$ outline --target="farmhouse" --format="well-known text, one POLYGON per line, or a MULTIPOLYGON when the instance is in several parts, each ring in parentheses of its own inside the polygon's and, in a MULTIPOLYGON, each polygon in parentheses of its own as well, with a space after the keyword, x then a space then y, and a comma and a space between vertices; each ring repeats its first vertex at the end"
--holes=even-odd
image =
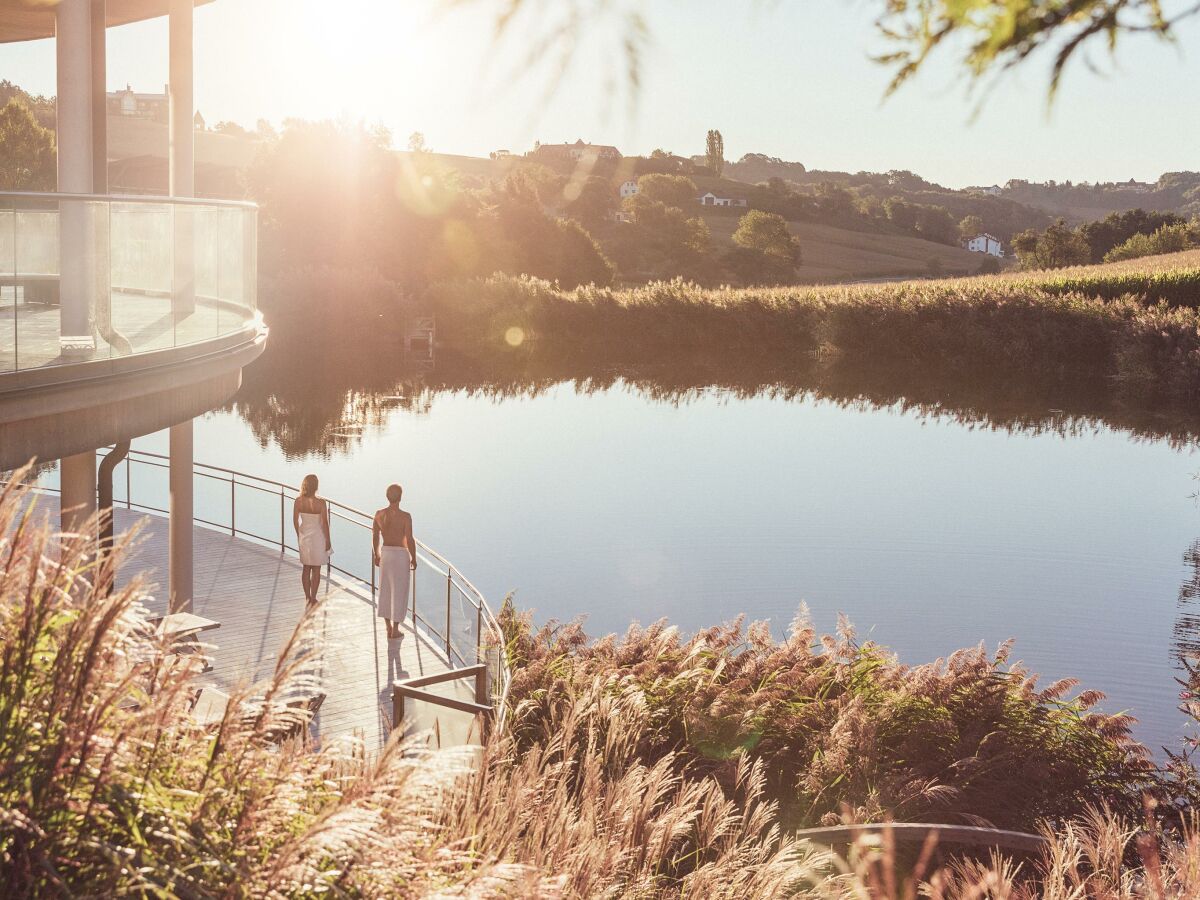
POLYGON ((728 207, 745 207, 748 205, 746 197, 721 197, 710 191, 698 196, 699 205, 709 206, 728 207))
POLYGON ((575 143, 553 144, 537 144, 533 151, 535 156, 568 158, 574 161, 586 160, 618 160, 622 158, 620 151, 614 146, 608 145, 594 145, 578 139, 575 143))
POLYGON ((982 233, 971 238, 962 240, 962 247, 968 251, 985 253, 997 257, 1004 257, 1004 252, 1000 240, 988 233, 982 233))
POLYGON ((636 179, 630 179, 623 182, 619 187, 619 196, 624 199, 634 196, 638 193, 638 184, 636 179))
POLYGON ((106 107, 108 116, 124 116, 150 119, 166 123, 168 115, 168 97, 166 85, 162 94, 135 92, 128 83, 124 90, 106 93, 106 107))

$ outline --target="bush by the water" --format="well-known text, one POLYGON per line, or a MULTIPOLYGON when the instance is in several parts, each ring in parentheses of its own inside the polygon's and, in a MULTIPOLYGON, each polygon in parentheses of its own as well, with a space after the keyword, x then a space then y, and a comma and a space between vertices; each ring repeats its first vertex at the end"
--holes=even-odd
POLYGON ((314 690, 322 646, 310 611, 265 683, 236 688, 221 722, 205 727, 188 714, 199 673, 156 635, 143 607, 145 580, 106 592, 134 537, 99 560, 79 535, 56 535, 38 519, 19 477, 0 492, 0 880, 9 896, 208 898, 392 897, 895 898, 925 895, 944 898, 1143 897, 1146 884, 1162 887, 1157 896, 1196 896, 1200 850, 1194 831, 1137 831, 1098 802, 1125 808, 1156 776, 1126 735, 1126 720, 1089 713, 1090 693, 1069 700, 1067 683, 1041 690, 981 651, 965 651, 944 663, 904 670, 876 649, 833 639, 819 652, 806 626, 777 644, 761 629, 714 628, 687 642, 662 627, 589 644, 576 629, 535 633, 510 610, 504 617, 514 677, 506 730, 493 735, 481 751, 432 751, 394 739, 377 755, 350 739, 313 745, 291 700, 314 690), (830 814, 847 802, 859 816, 910 815, 1031 824, 1043 814, 1055 820, 1049 853, 1026 863, 933 859, 913 871, 887 852, 853 854, 848 864, 791 836, 774 799, 789 784, 788 819, 830 814))

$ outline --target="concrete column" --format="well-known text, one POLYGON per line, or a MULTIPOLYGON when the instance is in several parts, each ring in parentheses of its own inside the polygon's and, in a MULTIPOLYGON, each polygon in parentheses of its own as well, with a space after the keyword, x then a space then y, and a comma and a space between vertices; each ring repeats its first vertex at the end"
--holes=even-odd
POLYGON ((91 56, 92 64, 91 79, 92 109, 92 194, 108 194, 107 134, 106 11, 106 0, 91 0, 91 56))
MULTIPOLYGON (((193 0, 169 0, 169 192, 172 197, 194 197, 194 134, 193 47, 193 0)), ((176 321, 192 313, 195 305, 194 271, 195 265, 193 208, 177 205, 174 209, 175 234, 174 251, 174 286, 173 293, 176 321)))
POLYGON ((169 604, 171 612, 191 612, 193 597, 193 423, 190 419, 169 428, 169 534, 168 557, 169 604))
MULTIPOLYGON (((57 129, 58 192, 89 194, 93 188, 92 47, 92 0, 62 0, 56 7, 57 129)), ((60 348, 67 353, 92 350, 95 346, 92 319, 95 253, 90 209, 84 202, 60 201, 60 348)))
POLYGON ((60 461, 60 519, 62 532, 78 532, 82 529, 89 516, 95 513, 97 506, 97 489, 95 452, 87 452, 64 458, 60 461))

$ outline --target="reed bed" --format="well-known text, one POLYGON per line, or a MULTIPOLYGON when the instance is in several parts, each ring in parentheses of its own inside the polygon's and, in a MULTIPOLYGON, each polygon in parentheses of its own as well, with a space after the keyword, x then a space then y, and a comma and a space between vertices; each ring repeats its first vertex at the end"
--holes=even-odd
POLYGON ((814 359, 851 366, 883 366, 950 379, 1025 384, 1033 381, 1114 389, 1121 398, 1160 402, 1190 402, 1200 395, 1200 312, 1187 306, 1147 301, 1147 278, 1179 297, 1200 292, 1200 265, 1130 273, 1119 265, 1102 278, 1087 270, 870 285, 709 290, 679 280, 623 290, 586 286, 567 292, 539 279, 506 276, 442 285, 430 291, 426 303, 437 313, 441 339, 457 351, 481 358, 533 353, 549 358, 584 359, 615 367, 666 363, 681 354, 769 358, 780 364, 808 364, 814 359), (1097 278, 1110 287, 1099 292, 1097 278))
POLYGON ((1127 737, 1125 721, 1088 713, 1089 696, 1066 699, 1064 683, 1043 691, 974 650, 933 666, 903 669, 872 648, 836 638, 817 651, 805 626, 777 644, 760 629, 717 628, 684 642, 662 627, 589 644, 575 628, 535 632, 511 608, 504 613, 509 652, 518 668, 510 728, 475 751, 430 751, 422 743, 392 743, 374 755, 354 741, 317 742, 291 701, 313 690, 321 646, 310 621, 301 621, 270 679, 237 688, 222 722, 203 727, 187 711, 199 678, 195 666, 173 654, 146 623, 144 579, 105 591, 137 535, 126 536, 102 559, 80 535, 57 535, 41 520, 19 479, 0 492, 0 883, 12 897, 302 898, 317 897, 805 898, 1154 897, 1196 896, 1200 856, 1194 830, 1129 825, 1119 811, 1153 774, 1127 737), (796 784, 812 815, 868 816, 892 811, 973 818, 971 804, 995 820, 1023 822, 1045 814, 1052 844, 1045 858, 1021 861, 924 853, 914 863, 891 847, 856 847, 842 857, 794 839, 777 797, 784 784, 796 784))

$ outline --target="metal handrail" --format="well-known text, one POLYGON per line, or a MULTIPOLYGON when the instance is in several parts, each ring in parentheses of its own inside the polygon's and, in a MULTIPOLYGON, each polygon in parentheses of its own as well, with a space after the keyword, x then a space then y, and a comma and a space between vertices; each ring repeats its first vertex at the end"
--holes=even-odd
MULTIPOLYGON (((498 643, 504 633, 482 593, 442 555, 416 539, 418 567, 423 565, 446 580, 444 632, 418 611, 415 570, 413 574, 410 606, 413 630, 419 625, 437 641, 433 648, 444 654, 450 668, 473 665, 488 660, 488 653, 496 653, 492 689, 498 726, 503 728, 510 680, 503 645, 485 646, 485 629, 498 643), (454 590, 471 608, 475 617, 475 657, 469 659, 454 642, 451 626, 454 590)), ((197 524, 277 548, 283 553, 298 553, 298 549, 287 542, 288 527, 287 502, 299 495, 296 488, 279 481, 203 462, 193 462, 193 477, 207 478, 229 485, 229 522, 217 522, 194 514, 193 521, 197 524), (256 490, 279 501, 279 526, 278 537, 239 527, 237 515, 237 487, 256 490)), ((116 504, 130 510, 167 515, 169 509, 134 500, 132 474, 134 465, 167 470, 171 467, 168 455, 132 449, 118 467, 124 466, 125 497, 114 498, 116 504)), ((368 531, 372 528, 373 517, 358 509, 326 498, 331 517, 368 531)), ((373 560, 368 576, 334 564, 331 558, 327 565, 327 573, 335 573, 368 590, 373 603, 377 592, 373 560)))
POLYGON ((161 204, 167 203, 185 206, 215 206, 231 208, 258 209, 257 204, 251 201, 168 196, 77 193, 65 192, 28 192, 0 191, 0 200, 10 198, 23 200, 57 202, 66 200, 80 202, 103 202, 161 204))

